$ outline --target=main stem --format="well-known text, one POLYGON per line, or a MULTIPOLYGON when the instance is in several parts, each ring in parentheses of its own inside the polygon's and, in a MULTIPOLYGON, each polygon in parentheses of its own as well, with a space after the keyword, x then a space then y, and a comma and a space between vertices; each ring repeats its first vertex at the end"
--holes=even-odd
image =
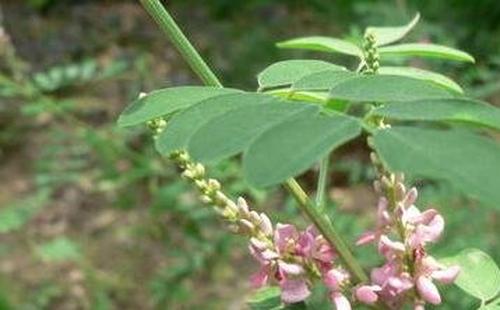
POLYGON ((320 210, 324 208, 325 202, 325 196, 327 188, 328 182, 328 178, 329 172, 328 174, 329 166, 330 154, 327 154, 320 162, 318 181, 317 184, 316 197, 315 201, 317 206, 320 210))
MULTIPOLYGON (((338 232, 334 227, 328 217, 322 214, 311 201, 305 192, 295 180, 291 177, 284 185, 296 200, 301 208, 324 236, 328 242, 334 246, 346 267, 352 274, 357 282, 367 282, 368 278, 360 265, 338 232)), ((206 85, 213 86, 222 87, 222 84, 204 61, 185 36, 170 15, 161 4, 159 0, 139 0, 143 6, 156 22, 172 41, 180 53, 194 71, 206 85)))
POLYGON ((191 68, 200 78, 206 85, 211 86, 222 87, 222 84, 197 51, 189 41, 175 22, 173 18, 158 0, 139 0, 145 9, 157 23, 159 27, 169 38, 191 68))

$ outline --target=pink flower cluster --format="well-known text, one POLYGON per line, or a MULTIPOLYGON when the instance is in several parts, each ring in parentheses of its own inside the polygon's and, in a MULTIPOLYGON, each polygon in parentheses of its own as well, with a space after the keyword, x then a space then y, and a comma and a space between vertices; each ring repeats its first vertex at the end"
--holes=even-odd
POLYGON ((393 178, 392 182, 386 181, 378 184, 377 190, 392 198, 392 202, 387 198, 383 196, 379 199, 377 214, 377 225, 375 230, 367 232, 358 239, 357 245, 376 243, 379 252, 385 259, 385 263, 380 267, 373 269, 370 275, 372 283, 356 287, 354 295, 358 301, 367 304, 373 304, 380 300, 391 309, 400 309, 404 303, 410 300, 418 310, 424 309, 425 303, 440 304, 441 298, 438 290, 432 280, 436 280, 444 284, 453 283, 460 270, 458 266, 446 267, 439 263, 425 251, 426 244, 436 242, 440 237, 444 228, 444 219, 434 208, 421 212, 414 204, 417 197, 417 190, 413 188, 407 192, 402 184, 393 178))
POLYGON ((347 298, 342 294, 342 289, 349 283, 349 274, 333 263, 337 255, 321 234, 319 234, 313 226, 308 227, 305 231, 299 232, 294 225, 286 224, 277 224, 271 244, 263 242, 255 238, 251 238, 249 247, 253 257, 260 263, 260 270, 251 277, 251 282, 254 287, 260 287, 267 284, 271 281, 277 282, 281 289, 281 297, 284 303, 295 303, 305 300, 311 293, 309 288, 313 279, 321 278, 330 292, 330 298, 339 310, 351 310, 350 304, 347 298))

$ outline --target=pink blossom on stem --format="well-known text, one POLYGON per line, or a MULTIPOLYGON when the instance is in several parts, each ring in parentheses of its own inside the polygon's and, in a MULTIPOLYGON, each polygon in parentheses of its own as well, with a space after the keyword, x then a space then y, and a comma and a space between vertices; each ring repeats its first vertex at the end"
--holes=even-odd
POLYGON ((443 218, 436 209, 429 209, 421 212, 415 205, 418 194, 414 187, 407 191, 401 182, 401 178, 392 175, 388 177, 383 176, 381 180, 377 182, 377 187, 381 193, 385 195, 380 198, 377 208, 377 222, 375 230, 364 233, 357 241, 357 245, 372 243, 377 244, 379 254, 385 258, 385 263, 381 266, 373 269, 371 273, 371 283, 358 286, 354 291, 354 295, 357 300, 366 304, 373 304, 380 301, 391 309, 400 309, 409 298, 414 298, 414 309, 424 309, 425 303, 441 304, 441 296, 433 280, 446 284, 451 284, 459 274, 460 268, 456 266, 447 267, 440 264, 431 256, 427 254, 425 248, 427 244, 436 242, 440 239, 445 225, 443 218), (414 290, 417 294, 407 294, 414 290))

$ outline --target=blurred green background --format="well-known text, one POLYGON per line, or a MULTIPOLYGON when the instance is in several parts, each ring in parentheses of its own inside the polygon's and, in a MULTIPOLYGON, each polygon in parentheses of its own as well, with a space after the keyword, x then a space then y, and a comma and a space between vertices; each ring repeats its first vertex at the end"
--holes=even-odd
MULTIPOLYGON (((195 195, 168 161, 156 155, 147 129, 119 130, 114 123, 122 109, 141 92, 163 87, 200 83, 136 1, 102 0, 2 0, 0 6, 0 282, 0 309, 241 309, 249 292, 247 277, 256 266, 249 257, 245 241, 227 234, 215 214, 198 203, 195 195)), ((170 0, 167 7, 226 85, 252 90, 256 88, 255 74, 275 61, 291 58, 321 58, 352 65, 341 56, 282 50, 275 49, 274 42, 301 35, 327 35, 359 40, 366 25, 396 25, 405 23, 419 10, 423 18, 411 38, 457 47, 475 55, 476 66, 416 60, 410 61, 413 66, 432 68, 456 79, 470 95, 500 106, 500 4, 497 0, 385 1, 311 0, 307 1, 263 0, 170 0)), ((447 230, 443 240, 433 251, 439 257, 456 253, 466 247, 479 247, 500 263, 500 217, 498 212, 469 201, 445 184, 416 179, 422 190, 421 205, 433 206, 442 211, 447 220, 447 230)), ((374 175, 368 163, 368 151, 354 141, 335 155, 328 210, 351 242, 371 223, 375 199, 369 187, 374 175)), ((249 188, 241 176, 239 164, 237 159, 210 168, 210 174, 221 180, 229 194, 247 196, 256 208, 271 213, 275 221, 288 221, 306 226, 293 203, 279 187, 265 192, 249 188)), ((442 309, 472 309, 477 302, 465 296, 457 288, 442 288, 451 304, 442 309)), ((356 249, 366 266, 378 262, 373 249, 356 249)), ((313 192, 315 171, 302 175, 300 182, 313 192)))

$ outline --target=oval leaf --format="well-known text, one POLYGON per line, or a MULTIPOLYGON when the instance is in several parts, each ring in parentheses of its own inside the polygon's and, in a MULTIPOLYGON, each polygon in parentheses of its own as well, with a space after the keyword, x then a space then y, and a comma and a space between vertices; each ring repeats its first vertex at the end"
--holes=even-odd
POLYGON ((276 98, 276 99, 265 104, 240 107, 227 112, 220 116, 212 119, 204 125, 200 127, 190 140, 188 146, 188 151, 195 160, 203 162, 214 162, 237 154, 245 149, 257 136, 277 123, 287 119, 297 117, 297 115, 312 114, 317 114, 320 106, 295 102, 286 102, 276 98))
POLYGON ((384 164, 392 171, 400 171, 418 177, 423 177, 446 180, 464 193, 490 206, 500 208, 500 193, 498 189, 500 184, 500 146, 490 139, 477 135, 459 130, 441 130, 405 127, 393 127, 389 129, 377 130, 373 136, 374 147, 384 164))
POLYGON ((362 129, 358 120, 348 116, 336 115, 308 115, 301 117, 287 120, 272 127, 266 131, 253 142, 245 153, 243 161, 244 172, 248 180, 255 186, 262 187, 280 183, 289 178, 303 172, 318 160, 337 147, 359 135, 362 129))
POLYGON ((326 52, 339 53, 360 57, 362 57, 363 53, 361 49, 356 45, 350 42, 340 39, 328 37, 320 36, 313 36, 309 37, 305 37, 297 38, 277 43, 278 48, 295 49, 302 49, 326 52))
POLYGON ((418 12, 415 16, 407 25, 394 27, 368 27, 366 30, 367 33, 370 32, 374 34, 376 39, 376 45, 381 46, 398 41, 405 37, 414 27, 418 22, 420 18, 420 14, 418 12))
POLYGON ((328 62, 317 60, 288 60, 286 61, 280 61, 269 66, 258 75, 258 82, 261 89, 286 86, 291 84, 305 76, 315 72, 327 70, 335 70, 333 71, 345 70, 345 68, 328 62))
POLYGON ((500 130, 500 109, 488 104, 478 101, 467 99, 455 98, 457 99, 446 99, 424 100, 394 103, 377 108, 371 112, 375 115, 386 117, 399 120, 413 120, 436 121, 453 121, 468 122, 477 125, 490 127, 500 130))
POLYGON ((484 301, 486 301, 494 297, 500 293, 500 269, 489 255, 477 249, 465 249, 456 256, 447 258, 440 260, 447 265, 459 265, 461 269, 460 273, 454 284, 455 284, 469 294, 478 298, 484 301))
POLYGON ((154 91, 138 99, 128 106, 121 114, 117 122, 119 126, 124 127, 137 125, 156 118, 164 116, 185 108, 209 98, 227 94, 241 92, 235 89, 213 87, 195 86, 182 86, 163 89, 154 91))
POLYGON ((384 102, 409 101, 423 99, 427 99, 446 98, 453 97, 450 92, 431 83, 417 79, 400 76, 382 75, 364 75, 348 79, 338 84, 333 87, 330 92, 330 97, 334 99, 339 99, 351 101, 366 102, 384 102))
POLYGON ((293 83, 292 88, 294 90, 329 90, 339 83, 351 78, 358 76, 356 73, 349 71, 336 71, 328 70, 310 74, 304 77, 293 83))
POLYGON ((412 67, 395 67, 387 66, 379 68, 378 73, 385 75, 391 75, 404 76, 417 79, 425 80, 447 88, 458 93, 463 93, 463 89, 459 85, 449 78, 443 75, 434 72, 412 67))
POLYGON ((401 44, 383 47, 378 50, 381 57, 402 56, 417 56, 433 58, 438 58, 458 61, 469 62, 475 62, 474 58, 467 53, 459 50, 444 46, 435 44, 423 43, 410 43, 406 44, 401 44))
POLYGON ((275 100, 273 97, 263 94, 247 93, 240 93, 238 94, 230 94, 207 99, 177 114, 169 121, 165 130, 160 133, 156 140, 156 148, 162 155, 167 155, 174 151, 187 148, 188 142, 191 137, 198 129, 213 118, 238 107, 256 104, 263 104, 268 101, 275 100))

